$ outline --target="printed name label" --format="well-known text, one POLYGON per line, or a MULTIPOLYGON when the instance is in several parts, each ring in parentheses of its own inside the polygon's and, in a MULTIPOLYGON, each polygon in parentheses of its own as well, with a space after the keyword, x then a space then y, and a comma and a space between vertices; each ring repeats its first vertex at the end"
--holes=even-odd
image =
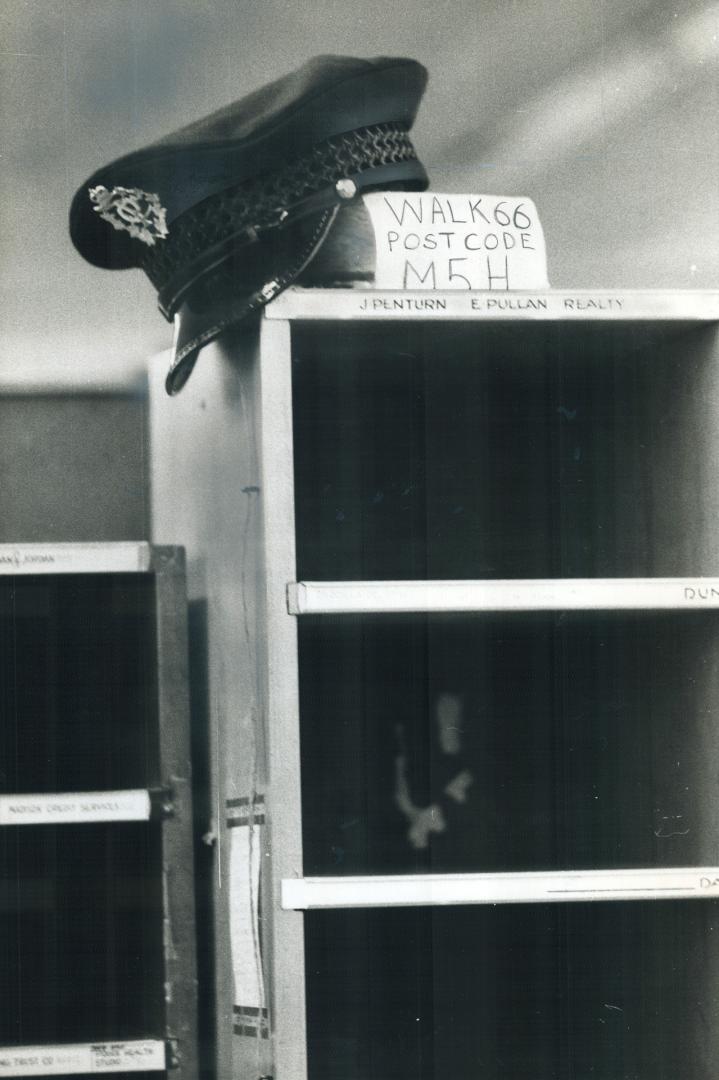
POLYGON ((506 296, 473 295, 469 297, 421 296, 399 293, 384 295, 373 294, 366 297, 359 297, 359 312, 375 314, 446 314, 456 317, 469 317, 473 314, 481 313, 486 316, 516 316, 546 313, 550 316, 586 317, 619 316, 625 312, 625 299, 613 296, 586 296, 560 297, 552 294, 540 295, 529 295, 518 293, 506 296))
POLYGON ((372 220, 376 247, 375 287, 379 289, 442 290, 483 290, 542 289, 548 287, 545 239, 536 208, 531 199, 490 195, 428 193, 385 192, 364 196, 364 202, 372 220))
POLYGON ((0 1077, 24 1077, 50 1075, 64 1075, 96 1073, 164 1071, 166 1067, 165 1042, 158 1040, 133 1040, 129 1041, 91 1044, 75 1044, 63 1046, 43 1046, 0 1048, 0 1077))
POLYGON ((37 575, 79 572, 136 572, 148 569, 150 556, 149 547, 146 543, 122 543, 60 544, 48 547, 43 545, 27 545, 20 547, 7 544, 0 545, 0 573, 37 575))
POLYGON ((142 820, 149 820, 151 809, 149 792, 145 790, 117 791, 42 795, 34 794, 0 796, 0 826, 30 825, 142 820))
POLYGON ((481 291, 454 290, 444 291, 363 288, 343 289, 290 287, 265 308, 265 319, 322 320, 363 318, 384 319, 484 320, 595 321, 698 321, 702 323, 715 323, 719 318, 719 291, 661 290, 636 291, 527 289, 522 291, 485 290, 481 291))
POLYGON ((714 606, 719 605, 719 583, 701 583, 694 586, 685 586, 684 591, 684 599, 688 601, 705 602, 714 606))

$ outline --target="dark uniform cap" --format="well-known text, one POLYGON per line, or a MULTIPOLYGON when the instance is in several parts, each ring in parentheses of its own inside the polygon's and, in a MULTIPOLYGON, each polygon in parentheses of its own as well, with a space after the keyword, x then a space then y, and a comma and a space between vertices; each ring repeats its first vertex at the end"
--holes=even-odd
POLYGON ((172 394, 185 384, 201 346, 263 306, 299 276, 323 244, 339 211, 363 192, 393 188, 422 191, 427 185, 427 176, 408 137, 426 82, 426 70, 414 60, 384 57, 367 60, 338 56, 320 56, 233 104, 95 172, 76 193, 70 211, 70 234, 76 249, 93 265, 114 270, 141 266, 157 289, 160 309, 168 320, 176 319, 176 337, 173 362, 166 385, 172 394))

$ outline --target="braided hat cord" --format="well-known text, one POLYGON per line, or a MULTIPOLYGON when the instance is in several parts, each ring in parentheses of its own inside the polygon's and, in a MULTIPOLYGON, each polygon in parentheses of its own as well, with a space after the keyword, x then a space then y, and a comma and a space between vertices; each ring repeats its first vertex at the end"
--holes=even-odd
POLYGON ((201 202, 172 222, 169 235, 162 243, 148 249, 141 265, 158 291, 179 272, 224 238, 248 226, 260 226, 276 218, 277 213, 313 193, 335 184, 338 180, 384 165, 416 160, 416 153, 406 130, 397 123, 382 123, 332 137, 278 170, 258 176, 214 195, 201 202))

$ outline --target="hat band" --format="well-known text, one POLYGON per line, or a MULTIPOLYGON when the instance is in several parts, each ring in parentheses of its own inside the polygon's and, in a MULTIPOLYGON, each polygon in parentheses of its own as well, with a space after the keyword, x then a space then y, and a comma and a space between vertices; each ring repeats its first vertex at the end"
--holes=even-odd
POLYGON ((346 178, 352 184, 353 192, 351 197, 339 190, 340 181, 333 187, 329 187, 313 193, 265 223, 248 226, 224 236, 220 242, 207 249, 189 267, 185 267, 158 291, 158 307, 167 320, 171 321, 186 295, 200 279, 231 257, 241 248, 259 241, 271 231, 284 229, 311 215, 326 211, 347 204, 348 199, 355 199, 372 186, 390 187, 394 184, 409 187, 412 181, 418 181, 417 168, 419 162, 382 166, 365 173, 346 178))
MULTIPOLYGON (((278 223, 283 212, 343 178, 356 177, 371 170, 379 170, 378 181, 385 187, 391 182, 386 166, 405 164, 398 177, 404 187, 426 187, 426 177, 407 132, 399 123, 385 123, 345 133, 317 145, 309 153, 289 162, 280 170, 254 178, 205 200, 172 222, 169 235, 162 244, 145 252, 142 266, 159 293, 164 295, 163 312, 171 317, 172 307, 171 296, 183 292, 182 282, 196 277, 197 263, 205 263, 210 251, 224 245, 232 236, 249 243, 253 234, 278 223)), ((361 188, 371 186, 370 177, 362 177, 361 188)))

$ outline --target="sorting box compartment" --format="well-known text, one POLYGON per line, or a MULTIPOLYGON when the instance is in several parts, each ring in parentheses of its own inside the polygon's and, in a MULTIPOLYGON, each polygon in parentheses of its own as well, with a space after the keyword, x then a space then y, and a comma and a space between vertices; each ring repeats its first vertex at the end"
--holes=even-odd
POLYGON ((22 792, 44 793, 148 788, 159 783, 157 644, 154 577, 147 574, 70 574, 66 575, 0 577, 0 795, 22 792))
POLYGON ((314 1080, 438 1080, 450 1076, 456 1080, 576 1080, 580 1078, 651 1080, 681 1076, 685 1080, 704 1080, 714 1074, 719 1041, 719 1003, 716 966, 711 959, 719 909, 713 900, 442 908, 310 913, 305 918, 308 1019, 308 1074, 314 1080))
POLYGON ((158 1079, 172 1067, 177 1080, 196 1080, 197 1037, 192 818, 190 785, 185 578, 182 551, 128 543, 97 545, 21 545, 0 550, 0 1077, 117 1075, 158 1079))
POLYGON ((2 916, 0 923, 0 1046, 114 1041, 142 1037, 165 1031, 162 869, 160 826, 139 823, 65 825, 0 829, 0 889, 2 916))
POLYGON ((711 523, 719 512, 717 414, 718 391, 713 329, 672 323, 459 323, 441 321, 416 323, 294 323, 292 329, 297 580, 710 576, 719 574, 719 547, 711 523))
POLYGON ((305 876, 707 866, 718 865, 714 817, 716 791, 719 616, 713 611, 550 612, 303 617, 298 622, 299 637, 304 869, 305 876), (418 809, 435 806, 444 825, 436 831, 412 829, 406 798, 418 809))

